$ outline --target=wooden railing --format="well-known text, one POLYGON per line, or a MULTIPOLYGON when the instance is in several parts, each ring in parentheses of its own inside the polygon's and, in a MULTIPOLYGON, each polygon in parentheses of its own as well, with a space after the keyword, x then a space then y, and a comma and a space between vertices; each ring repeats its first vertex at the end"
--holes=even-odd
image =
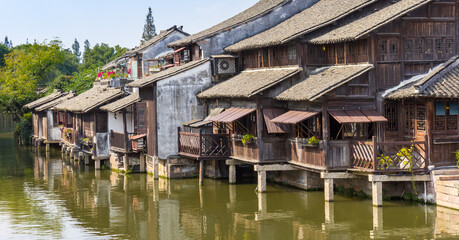
POLYGON ((354 168, 368 171, 379 172, 421 172, 426 170, 428 165, 427 143, 427 139, 424 141, 402 141, 380 142, 376 142, 374 136, 372 142, 361 142, 357 141, 351 143, 352 164, 354 168))
POLYGON ((199 133, 181 132, 179 128, 178 137, 178 151, 180 155, 182 155, 199 159, 209 158, 210 159, 229 157, 230 153, 229 134, 207 134, 199 133))
MULTIPOLYGON (((126 143, 125 134, 123 133, 112 131, 110 133, 110 146, 113 147, 117 148, 124 151, 127 146, 127 150, 131 152, 132 148, 131 140, 127 140, 129 141, 126 143)), ((128 137, 129 137, 133 135, 132 133, 128 133, 128 137)))
POLYGON ((76 137, 77 132, 74 129, 70 128, 65 128, 62 132, 61 134, 62 140, 68 143, 69 144, 76 144, 75 139, 77 139, 77 135, 76 137), (70 133, 66 132, 69 131, 70 131, 70 133))

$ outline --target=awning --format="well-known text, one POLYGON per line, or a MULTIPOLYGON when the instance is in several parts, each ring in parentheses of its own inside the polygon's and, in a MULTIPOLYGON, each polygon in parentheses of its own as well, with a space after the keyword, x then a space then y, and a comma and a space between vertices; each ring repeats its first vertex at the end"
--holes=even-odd
POLYGON ((234 108, 230 108, 225 111, 219 114, 208 119, 209 120, 213 122, 224 122, 229 123, 239 119, 255 111, 257 109, 252 109, 234 108))
POLYGON ((131 140, 136 140, 146 137, 146 134, 139 134, 141 135, 135 135, 128 138, 131 140))
POLYGON ((224 108, 214 108, 216 109, 212 109, 209 115, 203 120, 193 123, 188 126, 193 127, 201 127, 210 123, 212 123, 213 122, 209 120, 210 118, 215 116, 223 112, 224 110, 224 108))
POLYGON ((367 117, 373 122, 388 122, 388 120, 383 116, 375 110, 361 110, 366 116, 367 117))
POLYGON ((182 123, 183 126, 190 126, 192 124, 203 121, 202 119, 193 119, 193 120, 182 123))
POLYGON ((263 112, 264 118, 268 133, 286 133, 290 132, 290 127, 287 125, 280 123, 275 123, 271 120, 286 112, 282 109, 263 109, 263 112))
POLYGON ((380 114, 376 112, 378 111, 372 110, 335 110, 333 111, 329 111, 330 115, 341 124, 348 123, 364 123, 379 122, 383 122, 388 121, 380 114))
POLYGON ((281 115, 271 120, 272 122, 288 124, 296 124, 305 120, 318 114, 320 113, 317 111, 288 111, 288 112, 281 115))

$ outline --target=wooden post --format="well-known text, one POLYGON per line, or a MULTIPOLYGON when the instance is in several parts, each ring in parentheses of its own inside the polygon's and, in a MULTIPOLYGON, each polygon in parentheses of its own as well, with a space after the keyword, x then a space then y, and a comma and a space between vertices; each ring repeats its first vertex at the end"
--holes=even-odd
POLYGON ((263 111, 262 100, 260 96, 257 96, 257 108, 256 112, 257 130, 257 135, 258 149, 258 153, 259 161, 263 161, 264 160, 263 151, 263 140, 262 136, 263 130, 263 111))
MULTIPOLYGON (((431 164, 430 159, 431 159, 432 147, 432 141, 433 137, 432 133, 434 121, 433 121, 435 113, 434 102, 431 100, 427 102, 426 114, 427 118, 426 126, 427 134, 426 138, 427 141, 427 145, 425 146, 426 154, 426 161, 426 166, 430 165, 431 164)), ((459 122, 459 117, 458 120, 459 122)))
POLYGON ((236 183, 236 165, 234 164, 230 164, 229 167, 229 183, 232 184, 236 183))
POLYGON ((377 160, 376 153, 376 149, 377 145, 375 141, 376 141, 375 135, 374 137, 373 135, 372 139, 373 153, 372 151, 373 167, 373 171, 376 171, 377 167, 376 169, 376 158, 377 160))
POLYGON ((324 181, 324 197, 326 202, 333 202, 334 200, 334 185, 333 187, 334 182, 332 178, 325 178, 324 181))
POLYGON ((328 97, 324 96, 322 98, 322 121, 323 143, 323 147, 324 155, 325 165, 326 169, 329 165, 328 154, 329 132, 329 118, 327 108, 327 98, 328 97))
POLYGON ((382 196, 382 182, 372 182, 372 196, 373 206, 377 207, 381 207, 383 205, 382 196))
POLYGON ((199 132, 199 139, 198 137, 199 145, 199 157, 201 157, 202 153, 202 130, 200 127, 199 132))
POLYGON ((205 171, 204 166, 205 168, 204 160, 199 160, 199 185, 202 186, 203 184, 204 177, 205 171))
POLYGON ((180 127, 177 127, 177 135, 178 149, 179 154, 181 152, 181 148, 180 135, 180 127))
POLYGON ((124 108, 123 110, 123 124, 124 140, 124 149, 126 154, 128 153, 129 149, 128 142, 129 144, 129 138, 128 134, 127 127, 126 112, 124 108))

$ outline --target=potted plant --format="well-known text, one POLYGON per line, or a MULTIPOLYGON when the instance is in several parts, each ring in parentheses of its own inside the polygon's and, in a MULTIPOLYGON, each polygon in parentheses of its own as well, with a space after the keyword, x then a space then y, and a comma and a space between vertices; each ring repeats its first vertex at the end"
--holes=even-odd
POLYGON ((313 136, 309 138, 308 141, 308 145, 311 146, 317 147, 319 145, 319 141, 318 138, 317 138, 314 136, 313 136))
POLYGON ((246 144, 249 144, 253 142, 254 138, 255 137, 251 134, 246 134, 242 137, 241 141, 245 147, 246 146, 248 145, 246 144))
POLYGON ((413 167, 413 163, 412 161, 414 148, 412 145, 410 148, 404 147, 398 152, 397 151, 396 155, 400 160, 400 168, 403 169, 407 168, 407 169, 411 171, 413 167))

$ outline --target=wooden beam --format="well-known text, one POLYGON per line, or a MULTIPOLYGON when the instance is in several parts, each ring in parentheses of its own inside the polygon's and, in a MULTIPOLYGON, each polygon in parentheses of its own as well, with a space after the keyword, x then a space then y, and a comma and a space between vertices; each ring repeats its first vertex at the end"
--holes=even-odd
POLYGON ((347 179, 358 178, 358 176, 354 174, 346 172, 321 172, 320 175, 322 179, 347 179))
POLYGON ((420 181, 431 181, 430 175, 382 175, 368 175, 368 178, 370 182, 401 182, 420 181))
POLYGON ((268 165, 254 165, 254 171, 292 171, 298 170, 298 169, 293 167, 289 164, 272 164, 268 165))

